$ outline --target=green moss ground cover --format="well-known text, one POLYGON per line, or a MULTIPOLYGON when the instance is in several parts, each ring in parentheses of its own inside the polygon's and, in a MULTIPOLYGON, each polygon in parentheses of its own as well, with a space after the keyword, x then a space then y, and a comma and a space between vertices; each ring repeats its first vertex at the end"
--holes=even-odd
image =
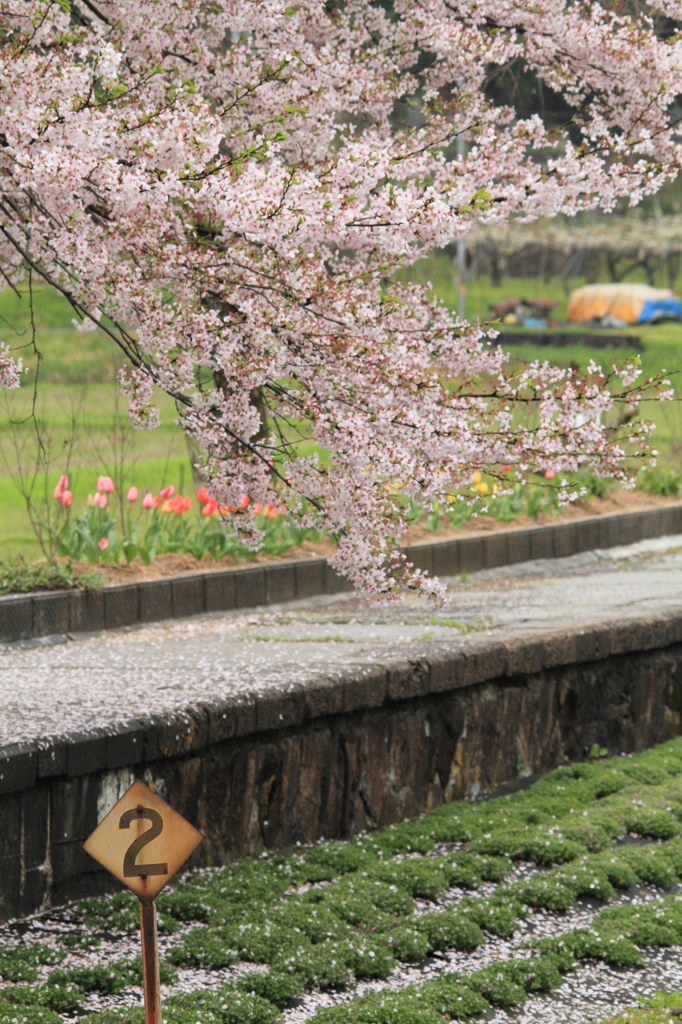
MULTIPOLYGON (((645 965, 648 949, 682 946, 682 895, 669 889, 682 877, 682 738, 636 756, 576 764, 546 774, 528 790, 474 804, 447 804, 417 819, 342 842, 331 842, 281 855, 242 860, 224 868, 192 873, 158 899, 159 925, 164 940, 163 981, 170 985, 184 972, 184 984, 165 1000, 166 1024, 276 1024, 285 1009, 307 992, 335 993, 336 1004, 318 1009, 310 1019, 316 1024, 437 1024, 445 1020, 473 1018, 492 1007, 517 1008, 529 994, 552 992, 580 962, 597 961, 629 970, 645 965), (497 938, 508 939, 540 910, 556 919, 550 935, 531 936, 518 955, 479 969, 444 970, 424 982, 394 987, 399 970, 455 949, 467 955, 497 938), (587 926, 573 927, 561 917, 587 897, 596 909, 587 926), (641 883, 661 891, 652 899, 623 903, 621 893, 641 883), (202 984, 187 992, 187 977, 200 968, 202 984), (374 991, 353 996, 356 984, 373 981, 374 991), (214 985, 206 988, 206 973, 216 972, 214 985)), ((0 945, 0 978, 8 984, 0 990, 1 1024, 56 1024, 58 1016, 78 1016, 93 1008, 87 994, 117 997, 120 1005, 87 1014, 93 1024, 142 1024, 139 997, 128 990, 140 982, 140 960, 123 956, 98 962, 98 945, 116 935, 127 949, 138 928, 137 902, 128 892, 81 902, 68 916, 71 928, 59 931, 53 942, 3 939, 0 945)))

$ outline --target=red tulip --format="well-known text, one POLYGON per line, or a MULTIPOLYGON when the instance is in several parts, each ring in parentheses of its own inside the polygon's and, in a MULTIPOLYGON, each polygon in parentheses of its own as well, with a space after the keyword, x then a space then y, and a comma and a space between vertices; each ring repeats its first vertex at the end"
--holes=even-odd
POLYGON ((170 485, 160 490, 160 497, 163 499, 169 499, 173 494, 175 490, 174 485, 170 485))
POLYGON ((263 506, 259 503, 255 503, 252 507, 255 514, 260 514, 263 510, 263 506))
POLYGON ((200 487, 197 492, 197 500, 202 503, 210 501, 210 496, 208 490, 204 487, 200 487))
POLYGON ((245 509, 249 504, 250 500, 249 496, 245 495, 240 499, 240 508, 245 509))

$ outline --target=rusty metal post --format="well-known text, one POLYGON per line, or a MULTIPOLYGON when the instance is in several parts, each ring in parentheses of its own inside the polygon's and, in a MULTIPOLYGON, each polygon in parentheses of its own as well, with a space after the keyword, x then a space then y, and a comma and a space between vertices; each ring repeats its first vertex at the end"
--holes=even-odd
POLYGON ((155 905, 153 901, 147 903, 140 900, 140 918, 145 1014, 146 1024, 162 1024, 160 992, 160 982, 155 905))

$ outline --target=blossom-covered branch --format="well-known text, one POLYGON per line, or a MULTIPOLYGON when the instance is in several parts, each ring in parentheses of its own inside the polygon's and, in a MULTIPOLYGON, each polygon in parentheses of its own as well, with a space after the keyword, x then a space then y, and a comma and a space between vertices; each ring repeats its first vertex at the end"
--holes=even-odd
MULTIPOLYGON (((534 469, 570 471, 586 461, 600 471, 624 476, 624 455, 643 448, 643 426, 617 440, 603 422, 619 389, 540 364, 513 373, 480 327, 460 323, 424 288, 396 283, 395 271, 480 225, 614 206, 621 196, 636 202, 677 172, 682 152, 671 106, 682 89, 682 53, 677 35, 657 36, 653 20, 565 0, 446 0, 395 0, 390 9, 361 0, 288 6, 280 0, 135 0, 2 0, 0 7, 0 271, 6 284, 18 283, 27 265, 66 293, 80 319, 94 319, 122 347, 131 365, 122 378, 136 426, 153 426, 152 384, 177 398, 182 426, 206 449, 206 482, 215 501, 236 507, 245 492, 263 505, 302 496, 316 523, 339 538, 334 565, 370 592, 395 595, 403 584, 437 594, 437 585, 392 555, 391 540, 407 526, 394 486, 424 505, 465 485, 474 471, 512 464, 521 476, 534 469), (538 116, 522 118, 486 98, 489 70, 520 60, 576 110, 572 135, 550 132, 538 116), (466 138, 467 158, 456 159, 456 138, 466 138), (524 411, 530 394, 537 412, 529 419, 524 411)), ((244 536, 253 535, 253 514, 243 509, 244 536)), ((17 379, 4 367, 0 384, 17 379)))

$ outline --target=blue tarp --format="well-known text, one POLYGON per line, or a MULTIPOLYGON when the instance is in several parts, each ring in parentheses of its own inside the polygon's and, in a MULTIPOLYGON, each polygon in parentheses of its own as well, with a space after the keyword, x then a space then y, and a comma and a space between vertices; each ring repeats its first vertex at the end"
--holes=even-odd
POLYGON ((644 305, 637 319, 637 323, 647 323, 653 320, 664 319, 682 319, 682 306, 676 298, 662 298, 664 299, 647 300, 644 305))

